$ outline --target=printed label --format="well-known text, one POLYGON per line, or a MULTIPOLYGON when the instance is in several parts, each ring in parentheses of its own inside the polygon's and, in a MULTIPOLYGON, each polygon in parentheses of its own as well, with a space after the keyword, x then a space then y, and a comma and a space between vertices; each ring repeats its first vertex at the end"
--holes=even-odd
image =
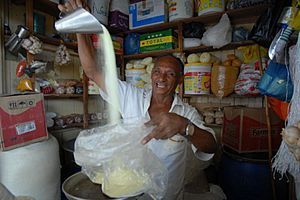
POLYGON ((35 106, 35 100, 33 99, 29 99, 25 100, 19 100, 9 101, 8 104, 8 108, 11 110, 22 109, 35 106))
POLYGON ((21 135, 26 133, 29 132, 36 130, 36 126, 34 121, 29 121, 31 122, 26 122, 21 124, 17 124, 16 127, 16 131, 17 135, 21 135))

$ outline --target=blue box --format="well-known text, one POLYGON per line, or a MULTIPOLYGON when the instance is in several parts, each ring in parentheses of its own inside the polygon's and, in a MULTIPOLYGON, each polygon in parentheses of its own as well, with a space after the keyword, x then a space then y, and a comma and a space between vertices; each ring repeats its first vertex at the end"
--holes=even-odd
POLYGON ((167 6, 165 2, 166 1, 156 0, 132 0, 131 2, 130 0, 129 11, 129 27, 130 29, 134 29, 146 26, 162 23, 167 22, 168 17, 167 12, 167 6))

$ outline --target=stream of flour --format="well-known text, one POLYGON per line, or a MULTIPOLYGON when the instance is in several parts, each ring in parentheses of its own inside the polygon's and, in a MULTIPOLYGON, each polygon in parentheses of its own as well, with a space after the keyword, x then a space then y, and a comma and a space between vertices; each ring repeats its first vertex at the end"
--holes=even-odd
POLYGON ((106 91, 110 102, 108 102, 108 122, 114 124, 118 123, 120 120, 119 107, 118 86, 118 80, 116 64, 115 54, 113 45, 111 37, 108 30, 107 30, 105 26, 101 24, 103 32, 104 33, 98 34, 98 43, 100 43, 96 45, 101 47, 101 48, 97 50, 97 67, 102 69, 97 69, 102 71, 103 79, 104 77, 106 91))

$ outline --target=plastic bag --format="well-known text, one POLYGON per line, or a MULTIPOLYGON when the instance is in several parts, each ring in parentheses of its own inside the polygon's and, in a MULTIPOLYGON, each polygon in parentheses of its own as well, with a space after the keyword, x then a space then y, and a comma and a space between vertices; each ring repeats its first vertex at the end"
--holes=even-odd
POLYGON ((153 155, 152 151, 148 148, 145 148, 142 144, 138 143, 134 143, 133 145, 129 145, 124 148, 121 152, 116 152, 111 158, 109 162, 104 163, 104 181, 102 185, 102 191, 109 196, 117 198, 122 197, 126 197, 135 196, 146 192, 155 199, 162 199, 165 192, 166 186, 167 174, 164 166, 157 157, 153 155))
POLYGON ((263 95, 271 96, 276 98, 280 100, 289 102, 291 100, 293 93, 293 84, 290 76, 289 71, 286 65, 276 63, 272 61, 269 64, 267 69, 263 75, 258 85, 258 88, 263 95))
POLYGON ((278 19, 281 13, 285 1, 277 1, 274 6, 267 9, 258 19, 256 23, 253 27, 250 33, 249 39, 256 41, 256 42, 265 47, 268 48, 270 44, 276 33, 276 28, 278 19))
POLYGON ((236 94, 243 95, 249 95, 254 96, 260 94, 258 88, 257 90, 257 85, 259 82, 261 78, 261 75, 258 67, 257 67, 253 64, 243 64, 240 69, 240 73, 236 82, 234 90, 236 94))
POLYGON ((128 121, 114 125, 106 125, 104 126, 82 131, 76 139, 74 155, 76 163, 82 167, 84 172, 94 183, 102 183, 102 188, 104 193, 106 192, 115 197, 127 197, 142 193, 146 193, 156 199, 160 199, 164 196, 167 186, 167 170, 163 164, 148 147, 140 144, 141 139, 152 130, 152 127, 144 127, 144 120, 134 120, 136 122, 128 121), (118 183, 120 188, 122 184, 122 190, 118 188, 119 193, 114 193, 116 190, 111 189, 116 185, 117 174, 122 174, 123 181, 128 180, 128 182, 118 183), (137 178, 141 180, 138 185, 133 185, 137 182, 135 179, 132 183, 133 177, 137 178))
POLYGON ((124 45, 124 49, 126 54, 130 55, 131 54, 135 54, 139 53, 140 45, 140 35, 137 33, 129 33, 125 38, 124 45))
POLYGON ((213 46, 213 48, 219 48, 228 44, 232 41, 232 29, 229 18, 227 14, 224 14, 220 20, 219 23, 212 27, 207 29, 207 31, 203 34, 202 43, 207 46, 213 46))
POLYGON ((213 66, 212 70, 211 85, 211 89, 213 93, 214 94, 218 97, 220 98, 225 97, 232 93, 234 91, 234 87, 236 82, 239 70, 237 67, 223 66, 213 66))
POLYGON ((184 38, 202 38, 204 31, 205 33, 205 28, 203 24, 198 22, 190 22, 192 23, 184 24, 183 27, 183 34, 184 38))

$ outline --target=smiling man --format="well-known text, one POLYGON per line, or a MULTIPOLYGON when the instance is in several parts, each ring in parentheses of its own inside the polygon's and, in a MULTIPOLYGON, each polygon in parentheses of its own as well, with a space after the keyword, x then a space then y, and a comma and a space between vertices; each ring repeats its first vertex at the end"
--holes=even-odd
MULTIPOLYGON (((164 199, 169 200, 179 200, 183 199, 183 190, 184 176, 186 165, 186 157, 188 148, 192 148, 196 157, 205 161, 212 158, 216 149, 216 142, 212 130, 204 126, 202 119, 196 109, 185 103, 184 104, 175 92, 177 85, 183 81, 183 63, 177 58, 171 55, 166 55, 157 58, 151 74, 152 84, 152 90, 148 90, 136 87, 126 82, 118 80, 119 106, 122 118, 144 118, 149 120, 146 124, 155 126, 152 132, 147 135, 141 142, 149 147, 164 164, 168 170, 168 187, 164 199)), ((104 100, 111 102, 107 94, 105 85, 111 84, 102 71, 97 68, 95 51, 93 47, 89 35, 77 34, 78 49, 80 60, 86 75, 100 87, 100 93, 104 100)), ((59 9, 64 12, 68 12, 82 6, 81 0, 70 0, 63 5, 59 5, 59 9)))

